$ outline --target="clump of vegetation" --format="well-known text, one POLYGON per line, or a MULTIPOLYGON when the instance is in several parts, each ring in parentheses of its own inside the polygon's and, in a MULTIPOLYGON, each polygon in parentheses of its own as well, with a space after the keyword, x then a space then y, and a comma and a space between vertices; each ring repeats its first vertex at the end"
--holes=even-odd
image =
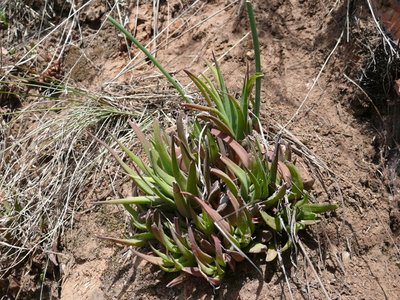
MULTIPOLYGON (((247 135, 241 142, 234 138, 226 121, 214 108, 210 112, 197 114, 193 121, 188 121, 186 126, 182 115, 177 121, 177 133, 169 135, 162 131, 157 121, 153 125, 153 135, 149 142, 135 124, 131 124, 144 148, 148 160, 143 160, 120 143, 120 146, 134 164, 133 167, 126 163, 109 147, 110 152, 114 155, 138 188, 138 195, 133 197, 111 200, 105 203, 122 204, 132 217, 132 225, 138 233, 127 239, 106 238, 115 242, 136 247, 150 247, 153 256, 134 250, 135 254, 169 272, 182 272, 197 276, 204 276, 212 285, 218 285, 223 277, 228 267, 234 270, 236 263, 248 258, 246 253, 266 253, 268 262, 275 259, 278 252, 286 251, 295 242, 297 233, 307 225, 317 222, 317 214, 336 209, 336 205, 328 204, 313 204, 309 202, 309 196, 304 187, 302 179, 296 167, 291 160, 290 147, 284 148, 278 140, 272 152, 260 135, 247 135)), ((185 104, 186 107, 205 109, 194 104, 185 104)), ((230 98, 229 103, 237 100, 230 98)), ((218 92, 218 98, 223 95, 218 92)))
MULTIPOLYGON (((186 102, 181 105, 188 113, 181 113, 176 122, 176 131, 168 134, 154 120, 152 137, 148 139, 135 123, 129 122, 143 146, 146 157, 142 159, 114 137, 130 161, 126 162, 108 145, 100 141, 116 159, 137 187, 137 194, 131 197, 100 202, 111 204, 122 204, 131 216, 131 223, 136 232, 133 236, 125 239, 101 237, 114 242, 134 247, 133 253, 167 272, 183 272, 168 285, 173 287, 191 275, 204 278, 214 286, 218 286, 228 270, 235 270, 236 264, 246 259, 258 269, 248 256, 249 253, 265 253, 267 261, 271 261, 296 243, 298 231, 318 221, 318 214, 335 210, 336 204, 312 204, 301 175, 292 158, 291 147, 280 139, 270 142, 259 123, 259 95, 252 104, 252 90, 262 74, 246 75, 240 97, 236 98, 230 94, 218 63, 214 59, 214 66, 210 66, 213 73, 212 78, 187 73, 204 99, 205 105, 186 102)), ((177 82, 172 82, 185 100, 189 99, 177 82)), ((142 46, 132 36, 122 30, 133 43, 142 46)))

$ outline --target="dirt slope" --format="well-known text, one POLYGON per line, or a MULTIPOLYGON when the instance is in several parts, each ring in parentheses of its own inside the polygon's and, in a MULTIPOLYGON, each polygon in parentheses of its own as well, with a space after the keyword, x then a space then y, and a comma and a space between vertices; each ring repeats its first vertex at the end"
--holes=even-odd
MULTIPOLYGON (((328 294, 331 299, 397 299, 400 293, 399 208, 399 195, 393 192, 393 181, 388 180, 384 157, 386 151, 382 147, 385 126, 377 116, 371 103, 373 96, 364 94, 354 83, 362 85, 363 68, 371 61, 371 54, 381 43, 365 1, 352 1, 349 8, 346 1, 331 1, 273 0, 254 2, 262 52, 263 79, 262 96, 262 115, 265 128, 275 128, 271 134, 276 133, 277 126, 282 125, 323 161, 329 171, 322 172, 325 185, 317 184, 314 193, 319 201, 338 202, 341 207, 331 218, 324 220, 302 236, 310 260, 302 255, 297 256, 296 266, 286 257, 290 289, 279 265, 267 264, 259 259, 265 277, 261 279, 250 266, 244 263, 236 274, 228 276, 220 289, 214 290, 205 282, 195 279, 173 289, 166 289, 165 284, 174 277, 141 262, 125 249, 101 242, 94 236, 105 234, 124 235, 123 212, 117 208, 92 208, 91 203, 101 195, 112 196, 104 186, 84 206, 74 227, 63 238, 61 299, 276 299, 280 298, 309 299, 324 299, 328 294)), ((225 0, 180 2, 172 0, 160 3, 158 31, 166 30, 156 42, 159 48, 157 57, 182 83, 189 83, 182 70, 187 69, 194 73, 201 73, 213 56, 221 57, 221 66, 232 92, 239 91, 248 64, 252 69, 253 59, 251 38, 245 15, 241 15, 238 2, 225 0), (167 27, 175 17, 176 22, 167 27)), ((144 86, 151 92, 165 88, 163 84, 153 82, 155 72, 148 63, 136 58, 131 65, 132 69, 119 76, 112 88, 104 83, 111 81, 138 52, 134 47, 126 47, 111 25, 107 26, 93 36, 93 43, 70 49, 65 53, 63 66, 75 84, 102 91, 124 94, 136 93, 128 88, 144 86)), ((151 1, 141 1, 137 11, 136 3, 129 6, 128 26, 144 44, 149 42, 153 33, 151 1)), ((169 98, 145 105, 173 116, 179 99, 169 98)), ((90 24, 104 20, 102 1, 94 1, 89 8, 90 24)), ((84 27, 87 33, 94 34, 93 29, 84 27)))
MULTIPOLYGON (((337 183, 327 181, 327 188, 332 194, 339 195, 338 186, 343 196, 331 200, 340 202, 342 206, 335 217, 321 224, 312 234, 315 244, 309 253, 328 294, 333 298, 352 299, 396 299, 399 290, 399 252, 395 242, 396 236, 391 232, 389 215, 391 204, 398 201, 386 191, 380 171, 380 165, 372 163, 376 153, 373 143, 376 134, 368 122, 364 123, 355 118, 348 102, 354 97, 360 97, 356 87, 344 77, 345 72, 353 72, 346 75, 356 78, 361 70, 349 69, 348 60, 354 65, 361 65, 366 57, 355 57, 353 44, 357 42, 357 33, 345 37, 347 5, 320 1, 271 1, 256 3, 255 7, 262 48, 264 116, 265 125, 273 125, 277 122, 284 125, 308 147, 322 159, 336 176, 337 183)), ((248 30, 247 19, 243 16, 236 19, 237 4, 175 40, 158 54, 158 59, 170 69, 177 72, 177 77, 184 81, 183 68, 200 73, 204 67, 203 60, 210 60, 213 51, 218 58, 228 52, 222 60, 222 67, 233 90, 239 88, 247 63, 252 64, 251 41, 249 36, 236 47, 234 46, 248 30)), ((129 258, 121 269, 110 262, 107 268, 99 264, 95 270, 103 273, 102 282, 104 297, 109 298, 119 295, 126 299, 158 299, 184 298, 192 294, 191 299, 213 298, 212 289, 207 287, 205 283, 195 281, 172 291, 164 288, 168 276, 159 272, 149 272, 148 266, 140 266, 137 271, 128 267, 133 263, 129 258), (110 283, 112 279, 117 280, 115 285, 110 283)), ((246 265, 238 278, 230 277, 216 294, 218 298, 234 299, 279 298, 282 292, 288 297, 289 293, 280 275, 267 278, 268 283, 263 283, 246 265)), ((295 298, 305 298, 320 299, 324 298, 321 288, 309 265, 303 258, 299 258, 298 269, 291 267, 291 288, 295 298)), ((204 3, 196 14, 180 18, 181 32, 223 8, 225 1, 204 3)), ((354 4, 356 7, 351 16, 352 20, 359 17, 362 22, 371 23, 366 6, 354 4)), ((68 299, 68 289, 75 282, 81 283, 87 278, 76 274, 66 279, 63 291, 64 299, 68 299)), ((317 190, 320 201, 325 200, 326 194, 317 190)), ((140 9, 148 12, 151 6, 142 5, 140 9)), ((151 35, 142 33, 143 42, 151 35)), ((95 275, 93 279, 94 287, 98 281, 95 275)), ((90 268, 92 261, 88 261, 85 267, 90 268)), ((277 267, 266 265, 266 270, 277 267)), ((165 12, 165 6, 161 6, 161 12, 165 12)))

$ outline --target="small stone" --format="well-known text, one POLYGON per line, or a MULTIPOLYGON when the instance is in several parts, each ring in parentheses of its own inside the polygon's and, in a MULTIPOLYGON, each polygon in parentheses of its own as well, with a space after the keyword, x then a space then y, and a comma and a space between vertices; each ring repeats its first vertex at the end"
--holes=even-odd
POLYGON ((255 52, 251 50, 247 52, 246 53, 246 58, 249 60, 254 60, 255 54, 253 53, 255 52))
POLYGON ((341 253, 342 261, 344 266, 348 266, 350 262, 350 253, 346 251, 344 251, 341 253))

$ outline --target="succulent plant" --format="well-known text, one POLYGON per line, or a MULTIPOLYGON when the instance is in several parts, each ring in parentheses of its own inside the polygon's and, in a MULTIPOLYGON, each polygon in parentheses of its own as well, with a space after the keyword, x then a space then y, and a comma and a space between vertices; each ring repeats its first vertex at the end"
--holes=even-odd
POLYGON ((153 124, 152 136, 148 139, 135 123, 129 122, 143 146, 145 157, 139 157, 114 137, 119 146, 130 160, 126 163, 110 146, 99 140, 116 159, 135 184, 139 192, 135 196, 101 202, 108 204, 122 204, 131 217, 131 223, 137 233, 126 239, 101 237, 106 240, 129 246, 136 255, 168 272, 182 272, 167 286, 173 286, 183 281, 190 275, 203 277, 214 286, 218 286, 228 270, 235 270, 236 264, 246 259, 259 270, 249 257, 248 253, 265 253, 267 262, 274 260, 280 252, 288 250, 297 240, 297 233, 308 225, 318 222, 317 215, 337 208, 336 204, 325 204, 311 203, 309 194, 292 157, 291 147, 279 137, 273 142, 267 140, 259 120, 261 67, 257 33, 251 2, 246 0, 256 58, 256 74, 250 75, 247 71, 240 96, 236 98, 230 94, 217 61, 214 56, 214 65, 209 65, 214 77, 198 76, 185 71, 197 88, 204 102, 195 104, 182 87, 162 66, 149 51, 115 20, 109 17, 110 22, 139 48, 162 73, 185 101, 182 105, 182 112, 176 120, 176 131, 169 134, 162 130, 157 120, 153 124), (255 85, 256 89, 254 102, 251 97, 255 85))
POLYGON ((115 139, 132 163, 125 162, 108 146, 103 142, 138 188, 139 194, 132 197, 101 202, 111 204, 122 204, 130 214, 136 234, 127 239, 103 238, 118 243, 134 247, 132 252, 168 272, 184 272, 169 285, 179 284, 188 274, 203 277, 213 285, 219 285, 228 269, 234 270, 237 263, 249 258, 247 253, 265 253, 267 261, 275 260, 278 251, 284 252, 295 242, 298 231, 317 222, 318 214, 336 209, 336 204, 316 204, 309 201, 309 193, 304 188, 303 180, 291 157, 291 147, 278 139, 272 146, 267 143, 263 133, 255 131, 249 109, 250 95, 257 75, 247 76, 239 99, 232 98, 227 89, 218 64, 214 64, 214 81, 204 76, 197 77, 187 72, 206 101, 206 105, 183 103, 182 107, 196 112, 191 117, 181 114, 176 121, 176 131, 166 135, 156 120, 153 124, 153 134, 149 140, 134 122, 129 122, 142 145, 147 158, 141 158, 115 139))

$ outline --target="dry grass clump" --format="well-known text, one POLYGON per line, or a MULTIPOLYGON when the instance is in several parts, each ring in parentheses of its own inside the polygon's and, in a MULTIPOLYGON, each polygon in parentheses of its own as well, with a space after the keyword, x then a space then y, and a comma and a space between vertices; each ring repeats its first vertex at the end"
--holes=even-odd
POLYGON ((13 116, 10 122, 3 122, 0 155, 0 188, 2 192, 0 206, 0 245, 2 254, 0 264, 1 275, 5 276, 33 253, 42 252, 49 254, 58 251, 58 239, 68 221, 82 204, 80 195, 84 192, 88 192, 88 185, 96 184, 91 181, 106 163, 104 152, 99 150, 92 138, 88 135, 88 131, 102 138, 106 137, 105 130, 118 134, 125 126, 126 117, 135 118, 140 124, 144 124, 145 119, 141 119, 141 115, 132 111, 126 111, 115 107, 107 100, 75 90, 63 89, 59 98, 38 96, 39 101, 35 101, 18 111, 3 113, 2 117, 13 116))
POLYGON ((7 18, 8 22, 7 40, 10 42, 24 40, 32 37, 32 33, 39 37, 50 28, 55 26, 53 22, 61 16, 67 16, 72 6, 67 1, 55 0, 50 1, 38 0, 9 0, 7 1, 3 1, 0 5, 0 12, 7 18))

